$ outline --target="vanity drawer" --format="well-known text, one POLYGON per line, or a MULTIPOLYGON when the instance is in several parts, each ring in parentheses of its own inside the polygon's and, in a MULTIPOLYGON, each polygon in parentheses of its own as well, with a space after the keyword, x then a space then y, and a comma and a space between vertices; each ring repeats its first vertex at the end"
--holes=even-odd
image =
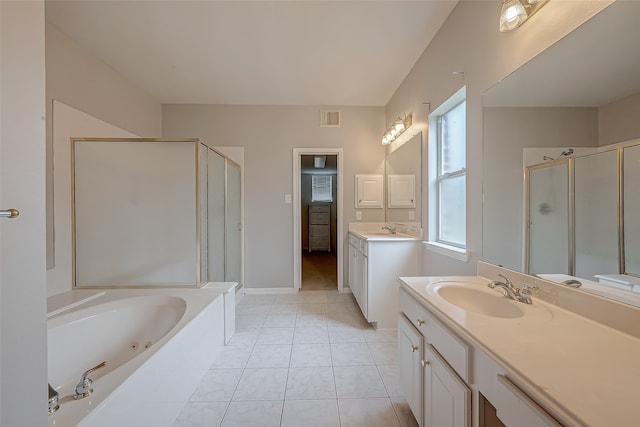
POLYGON ((350 233, 348 235, 348 240, 350 245, 354 246, 357 250, 360 250, 360 241, 361 239, 357 237, 350 233))
POLYGON ((360 242, 360 251, 364 256, 368 256, 368 243, 365 239, 361 239, 360 242))
POLYGON ((469 383, 469 346, 446 328, 422 305, 405 291, 400 288, 399 305, 400 309, 410 321, 422 334, 427 342, 434 347, 465 382, 469 383))

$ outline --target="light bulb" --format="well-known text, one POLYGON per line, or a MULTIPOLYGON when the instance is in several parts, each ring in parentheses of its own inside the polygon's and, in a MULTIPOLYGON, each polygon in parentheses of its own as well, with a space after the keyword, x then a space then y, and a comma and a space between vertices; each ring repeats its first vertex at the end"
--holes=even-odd
POLYGON ((500 17, 500 24, 499 28, 501 32, 510 31, 517 28, 525 22, 527 18, 527 14, 523 6, 519 0, 505 0, 502 6, 500 17))
POLYGON ((397 131, 401 131, 404 130, 405 127, 403 122, 399 122, 395 124, 395 128, 397 131))

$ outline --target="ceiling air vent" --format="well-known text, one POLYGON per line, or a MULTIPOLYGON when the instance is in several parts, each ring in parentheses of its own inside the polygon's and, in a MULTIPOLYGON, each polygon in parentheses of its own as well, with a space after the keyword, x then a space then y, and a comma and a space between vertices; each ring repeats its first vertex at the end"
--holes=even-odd
POLYGON ((320 110, 320 127, 340 127, 340 111, 336 110, 320 110))

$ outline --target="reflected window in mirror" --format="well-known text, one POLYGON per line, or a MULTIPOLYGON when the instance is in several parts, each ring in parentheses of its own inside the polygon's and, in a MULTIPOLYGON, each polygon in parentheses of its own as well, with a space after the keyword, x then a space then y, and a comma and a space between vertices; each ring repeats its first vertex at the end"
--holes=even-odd
POLYGON ((430 230, 430 241, 455 248, 466 249, 466 89, 462 88, 448 100, 429 115, 430 140, 436 142, 430 145, 430 174, 431 198, 429 206, 430 230))

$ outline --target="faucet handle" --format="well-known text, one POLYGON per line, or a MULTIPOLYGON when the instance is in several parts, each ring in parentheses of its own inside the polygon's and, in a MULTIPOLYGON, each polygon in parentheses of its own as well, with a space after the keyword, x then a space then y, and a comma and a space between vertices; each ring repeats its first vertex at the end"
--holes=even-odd
POLYGON ((522 289, 521 288, 521 293, 525 295, 531 295, 538 292, 539 291, 539 287, 536 285, 530 285, 526 284, 528 285, 524 285, 522 289))
POLYGON ((59 402, 59 394, 49 383, 48 386, 48 412, 49 414, 53 414, 55 412, 60 409, 59 402))
POLYGON ((510 279, 509 278, 502 274, 499 274, 497 275, 505 280, 505 284, 510 287, 513 287, 513 285, 510 279))
POLYGON ((100 368, 104 367, 108 362, 104 361, 86 371, 82 374, 78 383, 76 386, 75 391, 74 399, 76 400, 84 398, 89 396, 93 391, 91 388, 92 383, 91 379, 87 377, 90 373, 100 368))

